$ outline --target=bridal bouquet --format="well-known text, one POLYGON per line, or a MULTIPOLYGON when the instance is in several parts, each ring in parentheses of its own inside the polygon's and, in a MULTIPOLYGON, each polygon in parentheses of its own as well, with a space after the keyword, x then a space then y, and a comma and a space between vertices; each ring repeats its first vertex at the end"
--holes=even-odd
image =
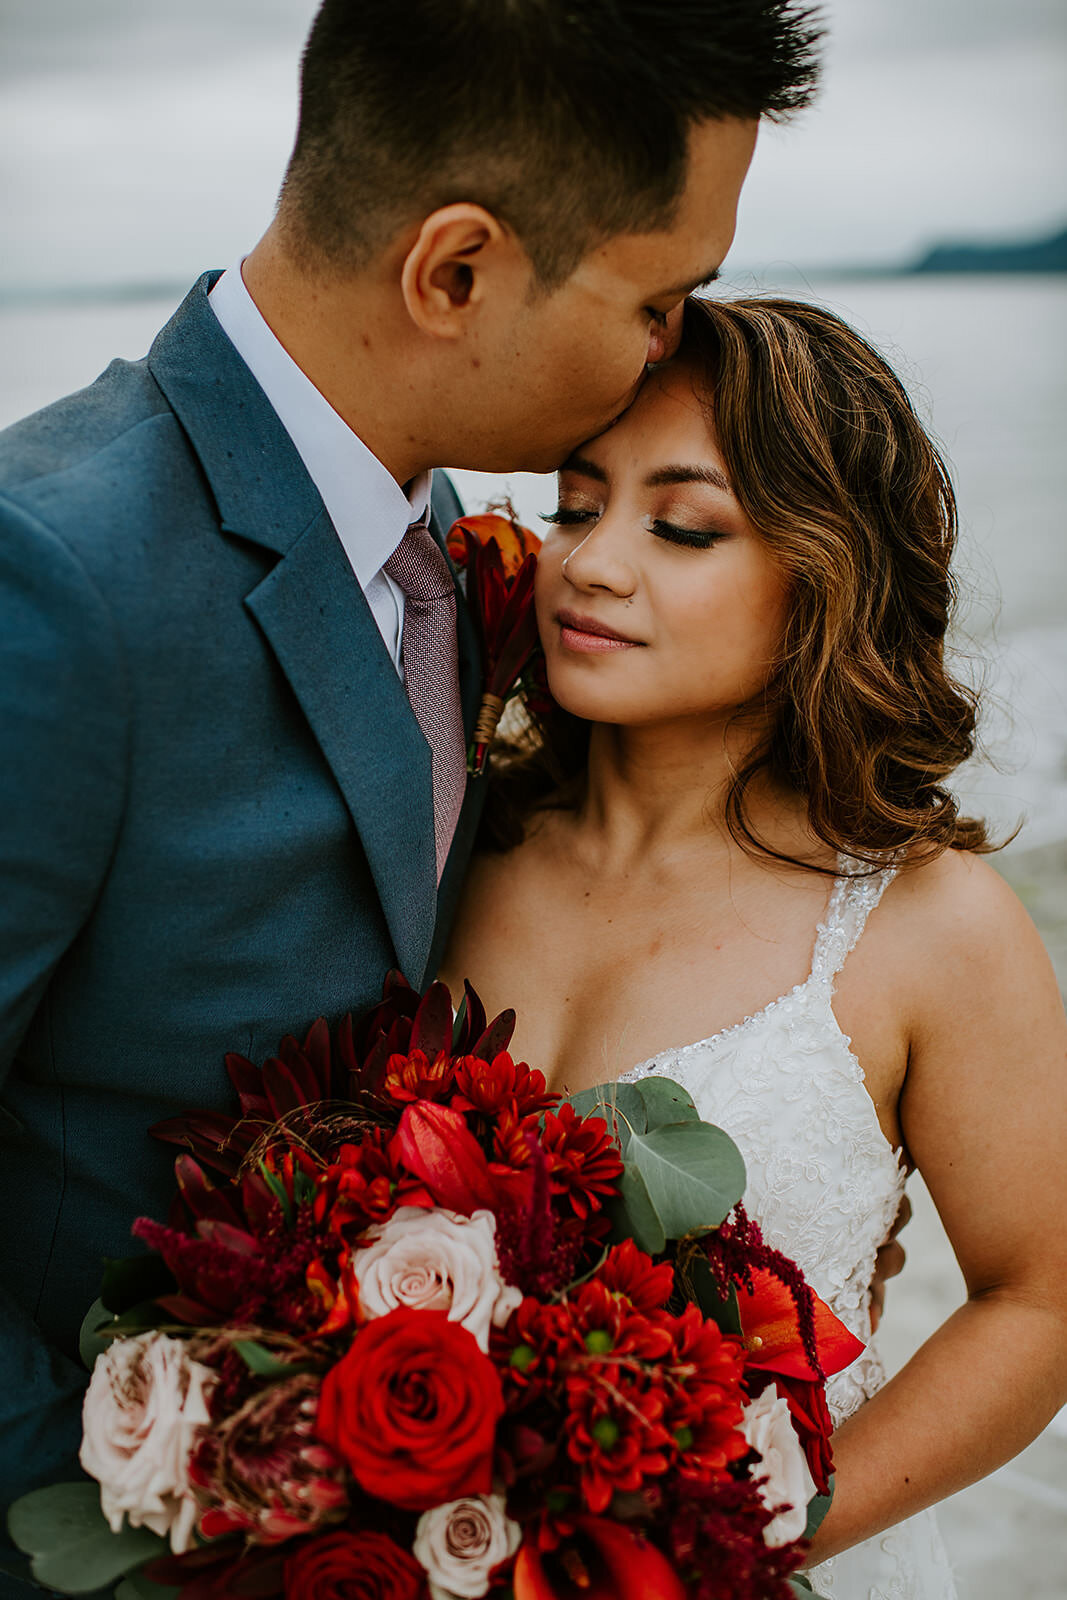
POLYGON ((151 1253, 108 1265, 102 1298, 86 1320, 83 1353, 96 1359, 85 1403, 81 1463, 93 1481, 34 1491, 11 1509, 10 1528, 43 1585, 76 1594, 116 1583, 119 1600, 289 1597, 296 1600, 448 1600, 489 1594, 521 1600, 783 1600, 803 1592, 804 1533, 828 1502, 830 1462, 824 1379, 862 1349, 744 1215, 742 1158, 724 1132, 701 1121, 683 1089, 661 1077, 563 1099, 507 1051, 515 1014, 489 1021, 469 986, 457 1017, 442 984, 420 998, 393 974, 381 1002, 360 1025, 315 1023, 302 1045, 290 1037, 260 1069, 239 1055, 226 1058, 240 1114, 191 1113, 152 1130, 177 1146, 177 1194, 166 1223, 140 1219, 133 1229, 151 1253))

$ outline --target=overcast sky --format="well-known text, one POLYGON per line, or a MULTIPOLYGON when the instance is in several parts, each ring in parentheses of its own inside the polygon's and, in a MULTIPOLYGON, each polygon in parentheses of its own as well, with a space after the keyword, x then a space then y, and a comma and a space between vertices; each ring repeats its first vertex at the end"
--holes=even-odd
MULTIPOLYGON (((297 55, 316 0, 97 0, 0 0, 0 203, 4 220, 0 289, 143 282, 183 283, 206 266, 226 264, 253 243, 269 218, 295 124, 297 55)), ((826 76, 819 104, 784 129, 765 129, 746 191, 732 264, 755 269, 902 260, 941 237, 1038 234, 1067 222, 1067 7, 1062 0, 832 0, 826 76)))

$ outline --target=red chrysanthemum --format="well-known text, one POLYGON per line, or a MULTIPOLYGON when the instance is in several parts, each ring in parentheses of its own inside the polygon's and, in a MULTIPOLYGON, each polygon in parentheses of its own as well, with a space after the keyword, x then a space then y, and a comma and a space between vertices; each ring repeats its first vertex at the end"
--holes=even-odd
POLYGON ((533 1297, 526 1297, 515 1311, 504 1329, 492 1333, 491 1354, 504 1380, 506 1401, 510 1404, 514 1394, 534 1388, 541 1391, 554 1381, 559 1363, 560 1350, 566 1338, 568 1319, 566 1308, 557 1304, 546 1304, 533 1297))
POLYGON ((386 1222, 400 1205, 430 1207, 435 1203, 424 1185, 405 1171, 399 1159, 395 1138, 390 1130, 372 1127, 359 1144, 342 1145, 336 1159, 320 1177, 315 1203, 315 1215, 318 1222, 346 1239, 351 1239, 372 1224, 386 1222))
POLYGON ((520 1120, 541 1114, 559 1104, 561 1096, 548 1092, 544 1074, 521 1062, 515 1062, 507 1052, 500 1052, 489 1064, 470 1056, 455 1061, 455 1092, 451 1102, 454 1109, 476 1113, 485 1118, 494 1118, 504 1110, 520 1120))
POLYGON ((632 1239, 628 1239, 610 1249, 596 1276, 612 1293, 624 1296, 635 1309, 646 1312, 665 1308, 672 1294, 674 1285, 674 1272, 671 1262, 654 1263, 651 1257, 639 1249, 632 1239))
POLYGON ((671 1319, 664 1315, 649 1315, 634 1308, 625 1297, 613 1294, 598 1276, 575 1289, 565 1302, 566 1320, 562 1353, 571 1359, 604 1358, 610 1356, 613 1360, 657 1361, 666 1356, 673 1346, 671 1319))
POLYGON ((593 1211, 600 1209, 605 1199, 614 1193, 623 1170, 623 1163, 604 1119, 597 1116, 580 1117, 571 1105, 563 1103, 557 1112, 548 1111, 545 1115, 541 1138, 542 1145, 549 1158, 552 1191, 556 1196, 565 1197, 577 1216, 584 1219, 593 1211))
POLYGON ((670 1463, 671 1436, 664 1422, 666 1399, 662 1385, 646 1372, 631 1372, 612 1362, 592 1364, 566 1380, 565 1391, 568 1408, 563 1427, 567 1454, 577 1468, 583 1500, 590 1511, 599 1514, 607 1510, 615 1491, 638 1492, 647 1479, 666 1473, 670 1463))
POLYGON ((745 1394, 742 1383, 744 1371, 744 1349, 738 1340, 724 1335, 713 1321, 705 1320, 697 1307, 691 1305, 677 1318, 673 1319, 674 1350, 662 1369, 667 1396, 665 1419, 678 1453, 678 1466, 684 1475, 703 1482, 728 1475, 730 1465, 748 1453, 748 1446, 740 1430, 745 1394))

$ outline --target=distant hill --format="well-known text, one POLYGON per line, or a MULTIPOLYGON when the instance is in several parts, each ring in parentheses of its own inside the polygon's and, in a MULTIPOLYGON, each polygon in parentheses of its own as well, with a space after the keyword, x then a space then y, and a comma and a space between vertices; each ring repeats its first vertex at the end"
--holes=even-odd
POLYGON ((915 273, 1043 273, 1067 271, 1067 227, 1057 234, 1040 240, 996 245, 948 243, 934 247, 906 270, 915 273))

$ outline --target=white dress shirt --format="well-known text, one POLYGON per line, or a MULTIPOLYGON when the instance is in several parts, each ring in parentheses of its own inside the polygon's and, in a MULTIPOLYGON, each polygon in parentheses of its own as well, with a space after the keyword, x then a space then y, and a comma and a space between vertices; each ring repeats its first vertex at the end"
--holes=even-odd
POLYGON ((245 286, 239 263, 223 273, 209 295, 210 303, 224 331, 261 386, 314 482, 396 667, 402 676, 401 653, 404 607, 403 592, 382 569, 403 538, 408 526, 427 512, 433 474, 423 472, 404 489, 344 421, 284 349, 263 318, 245 286))

